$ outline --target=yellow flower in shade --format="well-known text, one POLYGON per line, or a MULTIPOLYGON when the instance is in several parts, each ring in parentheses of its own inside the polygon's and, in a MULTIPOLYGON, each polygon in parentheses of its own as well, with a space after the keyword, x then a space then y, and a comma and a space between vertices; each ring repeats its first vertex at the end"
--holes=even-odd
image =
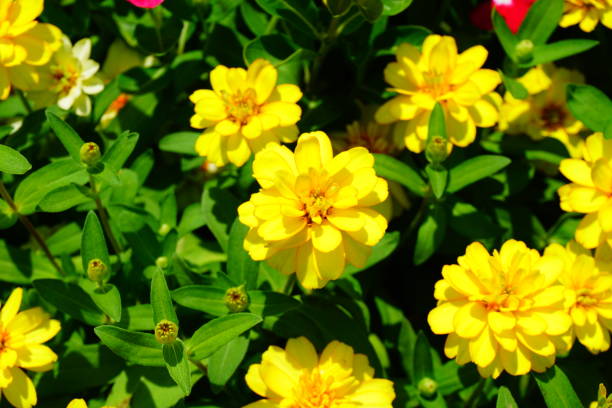
POLYGON ((290 84, 277 85, 277 69, 264 59, 257 59, 246 70, 241 68, 230 68, 220 65, 211 71, 210 76, 212 90, 206 89, 197 90, 189 98, 195 105, 195 114, 191 119, 191 127, 205 130, 196 142, 196 151, 218 166, 222 166, 230 162, 238 166, 243 165, 249 158, 252 152, 256 153, 269 143, 292 142, 297 138, 298 130, 296 124, 301 116, 301 109, 296 102, 303 96, 298 86, 290 84))
POLYGON ((256 155, 253 165, 253 173, 262 188, 238 208, 239 218, 242 223, 250 227, 243 246, 254 260, 267 260, 270 265, 285 274, 297 273, 297 278, 305 288, 321 288, 330 280, 338 279, 343 273, 346 261, 356 266, 364 266, 373 246, 383 237, 387 226, 385 217, 370 207, 380 203, 387 198, 387 182, 375 174, 373 156, 363 147, 352 148, 334 157, 329 137, 323 132, 304 133, 299 137, 294 155, 287 147, 276 144, 270 144, 256 155))
POLYGON ((584 83, 584 78, 580 72, 561 68, 556 68, 552 63, 532 68, 522 77, 517 80, 527 89, 529 96, 525 99, 516 99, 507 91, 504 97, 504 101, 500 109, 500 120, 499 129, 508 134, 526 134, 535 140, 540 140, 546 137, 554 137, 564 144, 572 157, 580 157, 582 149, 583 140, 579 133, 585 128, 582 123, 573 117, 567 106, 566 97, 566 86, 570 83, 584 83))
POLYGON ((492 255, 478 242, 469 245, 464 256, 458 257, 458 264, 444 266, 442 271, 443 279, 436 283, 434 295, 439 304, 428 314, 428 323, 435 334, 448 334, 445 346, 445 354, 461 365, 471 361, 475 363, 481 375, 498 377, 503 370, 513 375, 523 375, 530 371, 543 372, 554 363, 556 354, 569 349, 571 342, 571 320, 564 305, 564 288, 558 282, 558 278, 563 269, 563 262, 555 257, 546 255, 542 256, 536 250, 528 248, 522 241, 509 240, 504 243, 500 251, 494 250, 492 255))
MULTIPOLYGON (((88 406, 84 399, 73 399, 67 406, 66 408, 88 408, 88 406)), ((115 408, 112 406, 104 406, 101 408, 115 408)))
POLYGON ((605 385, 602 383, 599 384, 597 400, 590 403, 589 408, 612 408, 612 394, 608 395, 605 385))
POLYGON ((39 84, 40 78, 34 67, 43 65, 47 63, 56 49, 60 48, 61 31, 56 27, 50 24, 39 23, 35 19, 43 12, 43 0, 0 0, 0 99, 7 99, 12 86, 25 90, 31 89, 39 84))
POLYGON ((386 81, 392 86, 389 90, 400 94, 380 107, 375 116, 376 120, 383 125, 399 121, 394 128, 395 137, 403 139, 407 148, 412 151, 418 153, 424 150, 428 134, 428 125, 430 114, 437 102, 441 103, 444 110, 449 141, 455 146, 464 147, 475 141, 476 127, 490 127, 496 125, 498 118, 498 107, 500 96, 493 91, 500 82, 499 74, 495 71, 481 68, 489 54, 483 46, 473 46, 459 55, 455 39, 448 36, 430 35, 425 40, 422 47, 422 52, 412 45, 405 43, 399 46, 396 53, 396 61, 387 65, 384 72, 386 81))
POLYGON ((578 24, 581 30, 588 32, 593 31, 600 21, 604 25, 608 28, 612 28, 612 0, 565 0, 564 7, 564 13, 559 25, 562 27, 567 27, 578 24))
POLYGON ((338 341, 334 341, 328 344, 319 356, 310 341, 303 337, 288 340, 285 349, 272 345, 262 354, 262 363, 251 365, 245 378, 248 386, 263 399, 247 405, 242 408, 278 408, 282 407, 293 408, 391 408, 395 395, 392 381, 374 378, 374 370, 369 364, 367 356, 355 353, 351 347, 338 341))
POLYGON ((573 240, 565 248, 558 244, 552 244, 546 248, 544 254, 548 256, 556 256, 564 262, 564 269, 558 279, 566 289, 566 304, 573 322, 573 333, 583 345, 593 353, 597 353, 608 350, 610 346, 610 336, 609 332, 612 328, 612 274, 600 271, 596 262, 589 250, 585 249, 573 240))
POLYGON ((42 344, 56 335, 60 329, 60 324, 57 320, 53 320, 39 307, 28 309, 19 313, 23 292, 22 288, 15 288, 0 311, 0 393, 12 406, 20 408, 29 408, 37 404, 36 391, 32 382, 22 369, 38 372, 50 370, 57 359, 57 355, 48 347, 42 344))
POLYGON ((587 137, 583 152, 584 159, 565 159, 560 163, 560 172, 572 182, 561 187, 558 191, 561 209, 565 211, 582 213, 586 214, 577 227, 575 238, 583 247, 591 249, 605 244, 612 246, 612 140, 605 139, 600 132, 587 137))

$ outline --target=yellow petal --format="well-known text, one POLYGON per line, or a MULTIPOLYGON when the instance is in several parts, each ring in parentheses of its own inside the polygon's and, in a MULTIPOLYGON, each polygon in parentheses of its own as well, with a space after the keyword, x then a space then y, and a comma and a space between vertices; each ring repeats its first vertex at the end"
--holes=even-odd
POLYGON ((228 119, 226 119, 217 123, 215 127, 215 131, 221 135, 226 136, 232 135, 237 133, 240 129, 240 124, 228 119))
POLYGON ((267 114, 271 114, 276 115, 279 119, 281 126, 288 126, 296 124, 300 120, 302 111, 298 104, 280 101, 265 104, 261 108, 261 112, 267 114))
POLYGON ((489 127, 493 126, 497 123, 498 119, 498 109, 488 101, 483 98, 477 101, 472 105, 468 107, 469 114, 476 126, 481 127, 489 127))
POLYGON ((296 103, 302 98, 302 93, 299 87, 295 85, 289 84, 281 84, 276 87, 276 91, 279 95, 279 99, 284 102, 296 103))
POLYGON ((377 177, 376 183, 371 191, 366 195, 358 199, 359 206, 365 206, 370 207, 381 203, 386 200, 389 196, 389 190, 387 181, 383 178, 377 177))
POLYGON ((243 165, 248 160, 251 155, 251 151, 245 139, 238 134, 227 137, 226 152, 227 156, 230 162, 239 167, 243 165))
POLYGON ((593 165, 591 174, 593 182, 598 189, 609 194, 612 193, 612 171, 611 158, 601 158, 596 161, 593 165))
POLYGON ((24 368, 33 368, 47 366, 57 361, 57 355, 47 346, 39 344, 33 344, 17 349, 17 365, 24 368))
POLYGON ((584 160, 576 159, 565 159, 561 161, 559 169, 562 174, 574 183, 584 186, 590 187, 594 187, 594 185, 591 176, 591 168, 584 160))
POLYGON ((554 345, 546 335, 537 335, 533 336, 525 334, 520 331, 516 332, 518 338, 522 345, 526 346, 527 348, 535 353, 546 356, 554 355, 556 352, 554 345))
MULTIPOLYGON (((218 65, 210 72, 209 76, 212 88, 216 93, 220 94, 223 92, 230 92, 229 84, 228 86, 227 82, 227 78, 228 68, 222 65, 218 65)), ((192 100, 194 103, 196 102, 192 100)))
POLYGON ((32 382, 28 376, 19 368, 14 367, 9 369, 12 377, 12 381, 8 387, 2 390, 2 391, 9 403, 18 408, 30 408, 37 403, 36 391, 32 382))
POLYGON ((512 313, 491 311, 488 314, 488 323, 492 330, 497 333, 501 333, 505 331, 514 329, 516 323, 516 319, 512 313))
POLYGON ((258 59, 249 65, 247 73, 247 82, 251 88, 255 89, 256 93, 256 102, 261 105, 266 101, 272 92, 276 85, 278 75, 276 68, 266 60, 262 59, 258 59))
POLYGON ((81 399, 73 399, 68 405, 66 408, 88 408, 86 403, 85 400, 81 399))
POLYGON ((443 265, 442 274, 445 280, 457 291, 466 295, 477 295, 482 293, 482 287, 478 278, 478 270, 468 270, 458 265, 450 264, 452 265, 443 265))
POLYGON ((299 218, 282 217, 278 217, 263 223, 259 228, 258 233, 264 240, 271 241, 285 240, 296 234, 306 226, 306 221, 303 217, 299 218))
POLYGON ((530 358, 530 353, 524 346, 518 345, 517 349, 513 352, 506 351, 504 348, 500 349, 500 355, 501 361, 505 370, 512 375, 521 375, 525 374, 529 372, 531 367, 530 358))
POLYGON ((478 45, 470 48, 461 53, 458 57, 456 67, 452 74, 451 80, 451 84, 460 84, 470 79, 471 75, 479 69, 484 63, 488 55, 487 50, 482 46, 478 45))
POLYGON ((0 311, 0 326, 6 327, 17 314, 21 304, 23 293, 23 288, 15 288, 5 303, 0 311))
POLYGON ((352 265, 358 268, 362 268, 366 266, 368 259, 371 253, 371 248, 356 241, 347 234, 343 234, 343 242, 345 254, 347 261, 352 265))
POLYGON ((18 0, 13 2, 13 6, 11 10, 12 23, 15 25, 20 25, 28 23, 35 19, 42 13, 43 9, 43 0, 18 0))
POLYGON ((331 143, 328 136, 324 132, 318 131, 303 134, 299 137, 297 145, 295 149, 295 160, 298 171, 302 174, 308 174, 310 167, 318 171, 321 169, 332 159, 333 155, 331 143))
POLYGON ((363 207, 359 207, 360 216, 364 218, 364 225, 362 229, 358 231, 347 231, 346 233, 358 242, 370 246, 376 245, 384 235, 387 228, 387 221, 383 215, 369 208, 363 207))
POLYGON ((296 256, 296 271, 297 277, 302 286, 307 289, 315 289, 323 287, 327 282, 327 280, 322 278, 319 274, 318 267, 314 255, 311 241, 306 243, 298 248, 296 256))
POLYGON ((467 302, 446 302, 440 304, 429 312, 427 320, 433 333, 438 334, 447 334, 455 331, 453 322, 456 312, 467 302))
POLYGON ((342 235, 339 230, 328 222, 325 222, 319 225, 312 225, 311 230, 312 240, 314 248, 322 252, 331 252, 341 245, 342 241, 342 235))
POLYGON ((493 362, 497 354, 498 347, 492 332, 489 328, 485 328, 480 334, 480 335, 470 341, 469 346, 470 354, 474 363, 481 367, 486 366, 493 362))
POLYGON ((361 217, 359 212, 353 209, 345 209, 333 208, 328 213, 327 220, 333 225, 337 228, 341 230, 348 231, 358 231, 363 228, 364 222, 365 224, 365 219, 361 217))
POLYGON ((480 91, 480 95, 485 94, 492 92, 501 82, 501 78, 498 72, 493 70, 487 69, 480 69, 472 74, 470 77, 470 82, 474 83, 480 91))
POLYGON ((6 69, 5 68, 0 66, 0 100, 3 100, 9 97, 11 87, 9 75, 6 69))
POLYGON ((476 127, 474 123, 470 117, 466 121, 462 122, 455 119, 452 115, 448 115, 446 120, 447 132, 449 136, 449 140, 455 145, 461 147, 465 147, 472 143, 475 139, 476 135, 476 127))
POLYGON ((288 360, 284 350, 275 346, 271 346, 262 354, 262 362, 260 366, 259 371, 261 378, 267 387, 273 392, 284 397, 288 397, 292 395, 293 389, 300 377, 300 372, 299 367, 295 366, 292 362, 288 360))
POLYGON ((458 336, 465 338, 473 338, 479 335, 486 325, 487 317, 487 312, 483 305, 475 302, 471 302, 461 307, 457 312, 454 319, 455 332, 456 332, 458 336))
POLYGON ((318 363, 318 356, 316 350, 312 344, 307 338, 302 336, 302 337, 291 339, 288 340, 285 348, 288 361, 290 361, 294 366, 307 369, 313 369, 318 363))
POLYGON ((340 245, 331 251, 324 252, 314 249, 314 256, 317 266, 317 270, 320 277, 325 280, 334 280, 341 277, 345 268, 345 261, 344 246, 340 245))
POLYGON ((416 114, 419 110, 419 106, 412 102, 412 97, 408 96, 397 96, 386 102, 381 106, 378 109, 375 114, 375 120, 380 124, 388 124, 400 120, 408 120, 413 119, 416 114))
POLYGON ((612 200, 609 199, 607 204, 602 207, 599 211, 598 216, 599 222, 604 233, 609 234, 612 230, 612 200))
POLYGON ((293 153, 287 147, 278 145, 271 145, 258 152, 253 163, 253 175, 264 189, 274 186, 290 185, 292 190, 297 173, 297 169, 293 153))
POLYGON ((52 338, 60 331, 61 327, 59 320, 49 319, 50 320, 45 320, 42 324, 33 330, 28 332, 23 341, 23 344, 27 345, 44 343, 52 338))
POLYGON ((6 327, 7 332, 24 334, 34 329, 45 321, 49 318, 48 314, 44 312, 42 308, 36 307, 18 313, 15 317, 6 327))
POLYGON ((576 239, 584 248, 596 248, 603 239, 603 232, 599 223, 597 213, 592 213, 584 216, 576 229, 576 239))

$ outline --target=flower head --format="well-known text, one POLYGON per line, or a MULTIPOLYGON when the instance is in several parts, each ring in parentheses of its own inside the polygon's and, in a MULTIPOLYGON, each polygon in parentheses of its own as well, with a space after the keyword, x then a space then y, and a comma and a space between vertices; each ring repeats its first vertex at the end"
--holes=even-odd
POLYGON ((566 289, 566 302, 573 324, 573 333, 583 345, 593 353, 597 353, 608 350, 610 346, 610 336, 609 332, 612 328, 612 274, 600 271, 596 262, 589 251, 585 249, 574 241, 571 241, 565 248, 558 244, 552 244, 545 249, 544 255, 555 256, 563 261, 564 265, 563 271, 559 277, 559 281, 566 289))
POLYGON ((294 154, 287 147, 276 144, 270 144, 256 155, 253 165, 253 173, 262 188, 238 208, 240 222, 250 227, 243 246, 254 260, 266 260, 284 274, 296 273, 301 284, 307 288, 321 288, 330 280, 338 279, 343 273, 346 261, 356 266, 364 266, 373 245, 383 237, 388 224, 385 217, 370 207, 380 203, 386 199, 388 192, 385 180, 376 176, 373 166, 374 158, 364 147, 356 147, 341 153, 334 157, 329 137, 321 131, 300 135, 294 154))
POLYGON ((458 257, 458 264, 444 266, 442 271, 443 279, 436 283, 434 295, 439 304, 428 314, 428 321, 433 332, 437 334, 448 334, 445 346, 445 354, 450 358, 456 358, 458 364, 474 362, 482 376, 492 376, 496 378, 504 370, 513 375, 523 375, 531 370, 542 372, 553 364, 557 352, 569 350, 571 321, 564 306, 564 288, 556 281, 564 265, 557 257, 543 256, 520 241, 510 240, 504 243, 500 251, 494 250, 492 255, 478 242, 469 245, 464 256, 458 257))
POLYGON ((15 288, 0 311, 0 396, 4 396, 11 405, 21 408, 30 408, 37 403, 36 391, 32 382, 22 369, 38 372, 50 370, 57 359, 57 355, 48 347, 42 344, 56 335, 60 329, 60 323, 56 320, 52 320, 41 308, 37 307, 19 312, 23 293, 22 288, 15 288))
POLYGON ((473 46, 459 55, 455 39, 448 36, 430 35, 425 39, 421 52, 415 47, 406 43, 399 45, 396 54, 397 61, 387 65, 384 72, 386 81, 393 87, 389 89, 399 94, 380 107, 376 113, 375 118, 380 124, 388 124, 398 121, 394 128, 394 138, 403 139, 408 149, 417 153, 424 150, 428 135, 428 125, 430 114, 437 101, 441 104, 444 110, 449 141, 456 146, 464 147, 475 141, 476 127, 491 127, 498 121, 497 107, 499 96, 493 91, 500 82, 499 73, 489 69, 481 69, 489 53, 483 46, 473 46))
POLYGON ((251 365, 245 378, 249 387, 264 399, 245 406, 243 408, 271 407, 316 408, 366 407, 391 408, 395 395, 392 381, 374 378, 374 370, 369 364, 367 356, 355 353, 351 347, 338 341, 334 341, 328 344, 319 356, 310 341, 303 337, 288 340, 285 349, 272 345, 262 354, 262 363, 251 365))
POLYGON ((135 6, 142 8, 154 8, 160 5, 165 0, 126 0, 135 6))
POLYGON ((40 66, 47 63, 55 50, 60 47, 61 32, 55 25, 40 23, 35 20, 43 11, 43 0, 2 0, 0 4, 0 99, 7 99, 12 85, 23 90, 27 90, 38 85, 40 78, 39 74, 35 71, 34 66, 40 66))
POLYGON ((590 249, 605 245, 612 245, 612 140, 605 139, 601 133, 595 133, 587 138, 583 150, 584 159, 564 159, 560 165, 560 172, 572 182, 561 187, 558 191, 561 209, 565 211, 582 213, 586 214, 579 224, 575 234, 575 239, 584 247, 590 249))
POLYGON ((508 91, 504 96, 504 101, 500 109, 500 118, 499 129, 509 134, 518 134, 525 133, 535 140, 540 140, 545 137, 554 137, 564 144, 572 157, 580 157, 583 141, 579 134, 584 128, 584 124, 573 117, 567 106, 565 89, 568 83, 584 83, 584 78, 579 72, 561 68, 557 68, 552 64, 547 64, 533 68, 517 80, 527 88, 529 95, 526 99, 516 99, 508 91))
POLYGON ((301 115, 301 108, 296 104, 303 94, 297 86, 289 84, 277 85, 277 69, 264 59, 257 59, 246 70, 241 68, 230 68, 220 65, 211 71, 210 76, 212 90, 206 89, 197 90, 189 98, 195 105, 195 114, 191 119, 191 127, 205 130, 196 143, 196 151, 219 167, 230 162, 240 167, 248 160, 252 152, 257 152, 270 142, 294 142, 298 134, 297 123, 301 115))
POLYGON ((612 29, 612 1, 608 0, 565 0, 564 7, 564 13, 559 25, 562 27, 567 27, 578 24, 581 30, 588 32, 593 31, 600 21, 605 26, 612 29))
POLYGON ((494 9, 503 17, 512 32, 516 33, 518 30, 535 0, 492 0, 494 9))
MULTIPOLYGON (((84 399, 74 399, 70 401, 66 408, 88 408, 88 406, 84 399)), ((113 408, 115 407, 109 406, 104 406, 101 408, 113 408)))

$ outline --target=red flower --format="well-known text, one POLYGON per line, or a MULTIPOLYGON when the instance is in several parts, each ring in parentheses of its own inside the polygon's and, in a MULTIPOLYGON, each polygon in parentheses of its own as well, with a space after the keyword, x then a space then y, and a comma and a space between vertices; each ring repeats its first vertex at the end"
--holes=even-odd
POLYGON ((161 4, 164 0, 127 0, 127 1, 136 6, 142 8, 152 8, 156 7, 161 4))
POLYGON ((479 28, 488 30, 492 29, 491 18, 491 9, 495 8, 499 14, 503 17, 512 32, 516 33, 527 14, 531 6, 536 0, 488 0, 478 5, 471 13, 470 18, 473 24, 479 28))

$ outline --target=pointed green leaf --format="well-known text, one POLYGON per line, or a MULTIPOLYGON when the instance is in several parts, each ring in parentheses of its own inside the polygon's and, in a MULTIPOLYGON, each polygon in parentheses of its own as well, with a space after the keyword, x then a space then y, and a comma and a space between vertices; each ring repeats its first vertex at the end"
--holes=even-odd
POLYGON ((440 246, 446 233, 447 217, 446 211, 442 206, 434 205, 428 211, 422 223, 418 228, 416 241, 413 258, 414 265, 419 265, 423 263, 433 255, 440 246))
POLYGON ((161 269, 156 269, 153 274, 151 284, 151 303, 153 310, 154 323, 156 324, 162 320, 170 320, 178 325, 179 323, 174 307, 172 303, 172 299, 166 282, 164 273, 161 269))
POLYGON ((32 166, 26 158, 22 154, 6 145, 0 145, 0 171, 9 174, 23 174, 30 170, 32 166))
POLYGON ((519 99, 524 99, 529 96, 528 92, 524 85, 513 78, 511 78, 506 75, 500 70, 498 70, 502 79, 503 84, 506 89, 514 98, 519 99))
POLYGON ((505 386, 501 386, 498 391, 498 394, 496 404, 496 408, 519 408, 511 393, 509 389, 505 386))
POLYGON ((426 168, 426 173, 428 174, 431 187, 435 197, 439 199, 443 196, 447 185, 448 177, 448 171, 441 165, 436 166, 429 164, 426 168))
POLYGON ((119 322, 121 319, 122 308, 121 301, 121 297, 118 289, 113 284, 106 284, 101 288, 94 282, 88 279, 81 279, 79 282, 79 286, 88 294, 96 305, 115 322, 119 322))
POLYGON ((574 116, 593 131, 605 131, 610 122, 612 115, 612 101, 607 95, 597 88, 589 85, 568 84, 566 90, 568 107, 574 116))
POLYGON ((46 110, 46 116, 49 124, 73 160, 81 164, 80 154, 80 150, 84 142, 74 129, 59 117, 49 110, 46 110))
POLYGON ((244 248, 244 241, 249 229, 249 227, 241 223, 237 216, 230 230, 228 241, 228 249, 227 274, 232 280, 239 284, 245 284, 247 289, 252 289, 256 287, 259 268, 259 263, 253 260, 244 248))
POLYGON ((172 297, 177 304, 191 309, 198 310, 216 316, 221 316, 225 315, 229 312, 224 300, 226 290, 218 287, 201 285, 189 285, 178 288, 172 292, 172 297))
POLYGON ((379 242, 372 248, 372 252, 368 258, 365 266, 360 268, 350 265, 346 267, 344 274, 349 275, 365 270, 375 265, 386 258, 392 253, 393 253, 399 244, 400 239, 400 235, 399 231, 393 231, 391 232, 387 232, 379 242))
POLYGON ((521 39, 527 39, 532 41, 534 45, 545 44, 554 31, 557 27, 563 13, 564 0, 547 0, 545 1, 537 1, 530 7, 528 12, 521 24, 516 35, 521 39))
POLYGON ((237 208, 240 203, 229 191, 222 189, 216 185, 216 181, 206 183, 201 201, 202 207, 203 217, 208 227, 217 240, 219 244, 224 251, 228 251, 229 231, 231 226, 235 220, 237 215, 237 208))
POLYGON ((518 39, 512 32, 505 21, 505 20, 498 12, 494 10, 492 16, 492 21, 495 32, 506 54, 510 59, 515 60, 516 46, 519 41, 518 39))
POLYGON ((162 138, 159 143, 159 149, 163 151, 196 156, 195 145, 196 141, 200 136, 200 132, 183 131, 169 134, 162 138))
POLYGON ((162 352, 162 345, 157 342, 153 334, 130 331, 114 326, 105 325, 94 328, 95 333, 106 346, 113 352, 127 361, 136 364, 144 366, 161 367, 165 366, 165 363, 162 352))
POLYGON ((184 345, 181 340, 178 339, 170 344, 164 344, 162 348, 164 361, 171 377, 181 389, 186 397, 191 393, 191 386, 192 388, 189 362, 185 354, 184 345))
POLYGON ((431 356, 431 347, 425 335, 422 331, 418 331, 413 353, 413 364, 414 382, 418 384, 420 380, 427 377, 433 379, 434 379, 433 363, 431 356))
POLYGON ((569 39, 567 40, 562 40, 554 43, 536 46, 533 51, 533 58, 527 63, 518 65, 521 67, 531 67, 537 65, 555 61, 575 55, 586 51, 594 47, 600 43, 596 40, 584 39, 569 39))
POLYGON ((427 185, 419 173, 417 169, 399 160, 387 155, 381 154, 373 154, 375 158, 375 163, 374 167, 378 176, 382 177, 389 180, 395 181, 401 184, 413 193, 422 197, 427 188, 427 185))
POLYGON ((396 15, 400 13, 410 6, 413 0, 382 0, 383 6, 383 15, 387 16, 391 16, 396 15))
POLYGON ((116 172, 122 168, 134 149, 138 141, 139 137, 138 133, 128 131, 124 131, 103 155, 102 162, 116 172))
POLYGON ((58 279, 39 279, 32 282, 40 296, 63 312, 90 325, 96 326, 105 322, 105 317, 86 292, 76 284, 66 283, 58 279))
POLYGON ((289 296, 280 293, 268 291, 249 291, 248 294, 250 303, 249 306, 249 310, 254 313, 263 317, 283 314, 288 311, 299 307, 301 303, 297 300, 289 296))
POLYGON ((481 155, 462 162, 449 170, 449 180, 447 190, 450 194, 456 192, 473 183, 496 173, 510 164, 511 160, 507 157, 494 155, 481 155))
POLYGON ((249 344, 249 339, 245 336, 238 336, 230 341, 210 356, 208 363, 208 377, 212 385, 219 388, 224 386, 234 373, 244 358, 247 352, 249 344))
POLYGON ((575 408, 583 406, 580 400, 576 394, 571 384, 563 371, 558 366, 554 365, 543 373, 532 373, 548 407, 551 408, 575 408))
POLYGON ((93 259, 100 259, 105 264, 109 271, 111 267, 110 259, 102 227, 95 212, 91 211, 87 215, 83 229, 81 244, 81 253, 83 269, 86 274, 89 262, 93 259))

